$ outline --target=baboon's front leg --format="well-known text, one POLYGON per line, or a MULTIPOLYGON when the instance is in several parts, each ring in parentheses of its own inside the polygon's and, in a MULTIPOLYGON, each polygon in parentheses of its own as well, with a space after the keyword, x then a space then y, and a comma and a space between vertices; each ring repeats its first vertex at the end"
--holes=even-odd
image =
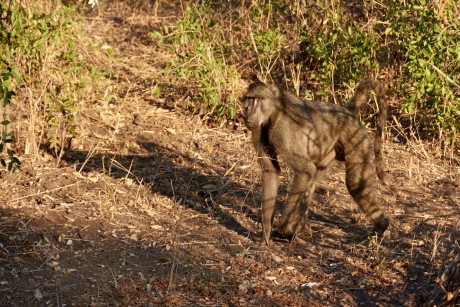
POLYGON ((279 179, 279 175, 280 169, 276 157, 271 158, 267 156, 263 156, 260 161, 262 168, 262 222, 263 234, 262 239, 264 243, 268 246, 269 245, 272 226, 273 221, 273 217, 277 193, 278 193, 279 179))

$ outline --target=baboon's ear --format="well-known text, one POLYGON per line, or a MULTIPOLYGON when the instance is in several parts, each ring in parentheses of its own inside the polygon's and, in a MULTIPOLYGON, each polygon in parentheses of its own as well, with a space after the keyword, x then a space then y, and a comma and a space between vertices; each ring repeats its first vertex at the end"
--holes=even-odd
POLYGON ((280 96, 280 88, 278 86, 274 85, 269 85, 269 87, 272 92, 274 96, 274 97, 279 98, 280 96))
POLYGON ((250 77, 251 81, 254 82, 258 82, 263 83, 263 81, 261 81, 258 77, 256 73, 252 73, 250 77))
POLYGON ((248 73, 242 74, 241 78, 251 83, 264 83, 264 82, 260 80, 256 72, 251 72, 253 73, 248 73))

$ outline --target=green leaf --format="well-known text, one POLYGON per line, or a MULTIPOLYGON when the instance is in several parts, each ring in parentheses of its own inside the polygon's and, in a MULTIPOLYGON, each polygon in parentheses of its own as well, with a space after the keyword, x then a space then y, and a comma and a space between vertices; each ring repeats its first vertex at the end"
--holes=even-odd
POLYGON ((20 75, 16 68, 17 67, 11 67, 11 71, 13 78, 17 81, 15 82, 20 83, 21 80, 20 75))
POLYGON ((431 72, 428 68, 427 66, 425 70, 425 75, 429 78, 431 76, 431 72))
POLYGON ((159 31, 154 31, 150 33, 151 38, 155 39, 160 38, 164 37, 163 36, 159 31))

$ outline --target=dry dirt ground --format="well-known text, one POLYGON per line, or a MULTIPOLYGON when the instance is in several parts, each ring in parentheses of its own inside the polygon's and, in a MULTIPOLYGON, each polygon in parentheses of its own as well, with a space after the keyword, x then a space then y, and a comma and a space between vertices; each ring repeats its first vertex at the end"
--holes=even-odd
MULTIPOLYGON (((24 167, 15 174, 2 174, 0 195, 0 306, 54 305, 133 306, 181 305, 242 306, 364 306, 377 305, 410 306, 429 298, 460 213, 459 167, 430 157, 417 143, 405 144, 386 141, 384 145, 389 185, 382 188, 384 206, 393 221, 382 242, 367 237, 371 227, 361 213, 357 212, 345 189, 343 165, 337 164, 320 184, 311 208, 309 228, 303 232, 297 243, 273 242, 271 249, 258 247, 260 224, 259 193, 259 170, 244 128, 230 130, 224 127, 210 127, 202 124, 199 118, 187 115, 179 105, 187 103, 187 94, 173 84, 164 84, 161 96, 152 95, 150 89, 162 80, 156 80, 168 56, 151 41, 148 33, 154 29, 175 21, 178 4, 161 2, 156 17, 151 6, 137 7, 121 0, 105 5, 103 1, 98 12, 91 13, 85 21, 90 35, 117 50, 111 67, 118 77, 113 84, 122 90, 120 99, 83 108, 80 133, 59 165, 49 156, 22 157, 24 167)), ((279 204, 281 208, 290 174, 284 171, 279 204)))

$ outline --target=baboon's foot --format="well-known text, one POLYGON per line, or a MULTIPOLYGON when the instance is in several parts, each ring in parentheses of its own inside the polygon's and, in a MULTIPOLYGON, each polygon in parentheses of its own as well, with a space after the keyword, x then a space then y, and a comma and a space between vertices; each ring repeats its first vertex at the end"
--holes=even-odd
POLYGON ((390 222, 388 218, 384 216, 374 223, 374 230, 380 237, 386 231, 389 226, 390 222))
POLYGON ((273 232, 272 230, 271 236, 274 241, 285 241, 290 242, 293 240, 294 236, 294 234, 289 232, 287 232, 280 230, 274 230, 273 232))
POLYGON ((272 229, 271 226, 269 227, 263 227, 262 236, 260 243, 261 245, 270 246, 270 242, 271 230, 272 229))
POLYGON ((260 251, 269 251, 270 249, 270 244, 267 244, 265 240, 266 239, 263 239, 256 243, 256 244, 255 248, 259 250, 260 251))

